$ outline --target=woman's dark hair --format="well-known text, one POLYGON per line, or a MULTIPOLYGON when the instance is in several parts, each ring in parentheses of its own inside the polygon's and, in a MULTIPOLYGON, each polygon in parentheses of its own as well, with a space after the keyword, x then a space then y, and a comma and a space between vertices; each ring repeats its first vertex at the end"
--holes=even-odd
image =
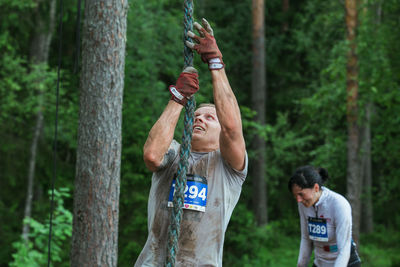
POLYGON ((303 166, 298 168, 295 172, 290 179, 288 183, 288 188, 291 193, 293 185, 296 185, 303 189, 308 188, 313 188, 315 184, 317 184, 321 187, 329 178, 328 173, 324 168, 317 168, 312 166, 306 165, 308 166, 303 166))

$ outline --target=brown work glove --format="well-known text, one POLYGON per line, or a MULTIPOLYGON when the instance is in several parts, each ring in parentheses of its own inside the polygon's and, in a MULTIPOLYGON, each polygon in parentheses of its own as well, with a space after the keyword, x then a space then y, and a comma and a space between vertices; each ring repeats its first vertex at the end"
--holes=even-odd
POLYGON ((199 90, 199 84, 197 71, 195 68, 191 67, 186 67, 182 72, 178 78, 176 82, 176 85, 170 85, 169 90, 172 95, 171 99, 184 106, 190 97, 199 90))
POLYGON ((208 63, 210 70, 221 69, 225 66, 222 60, 222 54, 217 46, 216 41, 213 35, 213 31, 206 19, 203 18, 202 21, 203 28, 199 23, 195 22, 193 25, 198 31, 200 36, 196 36, 192 31, 188 31, 188 36, 196 41, 196 44, 192 43, 193 42, 186 41, 186 45, 190 48, 195 50, 200 55, 203 62, 208 63))

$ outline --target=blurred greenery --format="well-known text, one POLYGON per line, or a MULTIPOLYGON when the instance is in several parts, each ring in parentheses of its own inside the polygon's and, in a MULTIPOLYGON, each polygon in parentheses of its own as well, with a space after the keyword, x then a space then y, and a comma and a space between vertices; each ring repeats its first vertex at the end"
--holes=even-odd
MULTIPOLYGON (((265 1, 267 87, 268 91, 266 126, 255 123, 250 100, 252 41, 251 0, 194 0, 195 21, 205 17, 212 25, 217 42, 224 56, 228 77, 240 104, 246 141, 248 145, 256 134, 265 138, 267 145, 266 169, 269 225, 257 228, 252 210, 252 176, 247 178, 227 231, 224 249, 224 266, 292 266, 296 265, 300 238, 297 206, 287 189, 287 180, 297 166, 308 164, 325 167, 332 178, 327 185, 342 195, 346 195, 346 147, 347 137, 346 114, 346 63, 347 49, 344 1, 292 0, 288 12, 282 10, 282 0, 265 1), (286 21, 288 26, 287 31, 282 27, 286 21)), ((67 266, 70 243, 70 214, 72 210, 72 199, 67 196, 73 189, 75 170, 79 100, 79 73, 74 72, 76 49, 76 3, 64 2, 63 35, 53 34, 48 64, 34 65, 30 62, 30 44, 35 27, 33 16, 41 2, 30 0, 0 0, 0 246, 0 266, 43 266, 50 205, 46 193, 51 185, 55 112, 58 44, 61 37, 63 42, 57 153, 57 173, 56 188, 69 188, 59 192, 60 221, 54 224, 55 235, 53 256, 56 266, 67 266), (36 117, 39 107, 44 115, 44 125, 38 145, 31 225, 32 242, 25 246, 21 239, 30 149, 36 117), (39 102, 39 95, 43 96, 43 106, 39 102)), ((147 201, 152 175, 143 165, 142 148, 149 130, 162 111, 169 98, 168 86, 174 83, 183 67, 183 19, 182 0, 129 0, 123 114, 123 144, 122 155, 118 261, 120 266, 132 266, 147 239, 147 201)), ((360 250, 363 266, 399 266, 400 229, 400 171, 398 167, 400 154, 400 47, 400 0, 360 0, 357 50, 359 62, 359 110, 362 119, 367 102, 373 104, 371 126, 374 232, 361 235, 360 250)), ((195 55, 194 65, 199 71, 201 89, 196 97, 197 103, 212 102, 212 87, 208 67, 195 55)), ((183 126, 181 121, 176 132, 175 139, 180 140, 183 126)), ((46 18, 48 10, 40 6, 39 11, 46 18)), ((248 149, 250 160, 257 155, 248 149)))
MULTIPOLYGON (((12 254, 13 260, 9 265, 11 267, 18 267, 22 266, 31 267, 35 267, 46 266, 48 261, 48 251, 50 219, 47 219, 45 224, 39 222, 31 218, 25 218, 24 222, 30 226, 31 230, 28 241, 25 241, 21 236, 20 240, 13 242, 12 247, 17 251, 12 254)), ((68 188, 61 188, 58 190, 54 190, 54 210, 52 222, 53 232, 52 230, 51 247, 51 256, 52 262, 59 266, 69 266, 68 261, 69 254, 68 251, 69 244, 65 242, 71 239, 72 233, 72 213, 68 210, 64 208, 64 199, 69 198, 70 196, 68 188)), ((49 200, 52 193, 49 189, 49 200)))

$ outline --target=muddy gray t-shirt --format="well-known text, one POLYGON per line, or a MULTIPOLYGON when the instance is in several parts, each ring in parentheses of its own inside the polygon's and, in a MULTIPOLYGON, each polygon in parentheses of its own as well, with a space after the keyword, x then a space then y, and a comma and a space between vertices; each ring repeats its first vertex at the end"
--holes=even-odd
MULTIPOLYGON (((181 223, 181 229, 176 260, 176 267, 207 266, 222 266, 223 245, 225 232, 233 210, 238 201, 243 183, 246 177, 248 160, 246 152, 245 167, 243 171, 236 171, 224 161, 219 150, 206 153, 191 152, 188 160, 189 164, 187 174, 203 182, 188 181, 188 189, 186 193, 189 202, 193 196, 194 200, 192 209, 183 209, 183 217, 181 223)), ((169 222, 172 209, 169 203, 172 193, 171 189, 179 164, 179 144, 174 140, 171 144, 166 156, 168 163, 153 174, 148 204, 148 229, 149 233, 147 241, 134 266, 163 266, 165 261, 169 222)), ((187 204, 185 199, 185 206, 190 207, 191 203, 187 204)))

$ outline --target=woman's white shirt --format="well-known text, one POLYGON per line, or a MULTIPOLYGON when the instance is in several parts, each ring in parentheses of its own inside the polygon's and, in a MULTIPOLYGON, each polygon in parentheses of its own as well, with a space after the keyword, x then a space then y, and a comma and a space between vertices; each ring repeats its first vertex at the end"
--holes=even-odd
POLYGON ((341 195, 325 187, 322 187, 322 193, 317 203, 309 208, 305 207, 302 203, 298 203, 298 208, 300 217, 301 233, 301 241, 297 267, 307 266, 314 247, 314 263, 320 267, 340 267, 347 266, 350 256, 351 239, 352 229, 352 222, 351 207, 348 201, 341 195), (309 234, 308 218, 317 218, 325 218, 328 235, 328 239, 326 242, 311 240, 309 234))

